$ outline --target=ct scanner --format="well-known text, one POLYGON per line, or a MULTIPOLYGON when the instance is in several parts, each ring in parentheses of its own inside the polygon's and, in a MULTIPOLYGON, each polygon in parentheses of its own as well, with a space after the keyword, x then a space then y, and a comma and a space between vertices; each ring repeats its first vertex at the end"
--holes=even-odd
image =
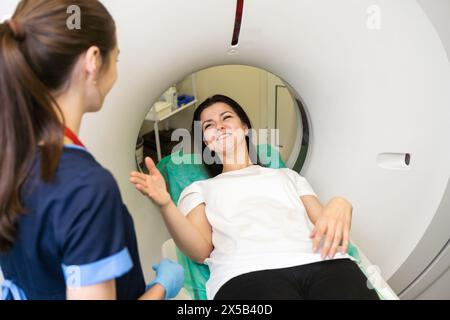
MULTIPOLYGON (((335 195, 342 195, 350 199, 354 206, 352 237, 372 262, 380 268, 382 275, 401 298, 450 298, 450 32, 450 0, 245 0, 238 43, 231 46, 236 17, 236 0, 103 0, 117 22, 119 44, 121 51, 119 80, 100 113, 86 116, 81 131, 81 137, 95 157, 114 174, 121 188, 123 199, 135 220, 143 267, 150 277, 151 265, 160 259, 161 246, 169 237, 158 211, 128 183, 128 173, 136 168, 134 156, 136 138, 145 115, 164 90, 189 74, 208 67, 229 64, 242 64, 266 69, 287 81, 306 108, 310 125, 309 150, 301 174, 308 177, 323 202, 335 195), (371 25, 371 19, 378 19, 378 25, 371 25)), ((18 0, 2 0, 0 6, 2 17, 12 12, 18 0)))

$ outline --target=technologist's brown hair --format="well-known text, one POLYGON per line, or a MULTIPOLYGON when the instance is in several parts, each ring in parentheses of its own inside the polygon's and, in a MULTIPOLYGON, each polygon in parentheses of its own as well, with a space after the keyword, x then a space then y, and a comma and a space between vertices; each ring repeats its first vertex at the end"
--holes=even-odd
POLYGON ((0 204, 0 252, 5 252, 13 246, 18 233, 17 224, 19 216, 26 212, 21 199, 22 188, 29 172, 37 151, 40 150, 40 178, 47 183, 53 179, 63 150, 64 124, 63 116, 52 94, 65 88, 78 58, 92 46, 97 46, 100 50, 104 62, 102 69, 108 68, 108 56, 116 46, 116 31, 115 22, 105 7, 98 0, 22 0, 18 5, 11 19, 0 25, 0 204), (79 6, 81 19, 81 28, 68 28, 67 21, 71 16, 68 12, 68 8, 73 5, 79 6))

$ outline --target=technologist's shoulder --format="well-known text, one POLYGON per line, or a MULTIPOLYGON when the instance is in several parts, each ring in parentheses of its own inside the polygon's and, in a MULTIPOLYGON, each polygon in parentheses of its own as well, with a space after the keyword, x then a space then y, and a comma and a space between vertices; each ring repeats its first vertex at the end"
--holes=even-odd
POLYGON ((88 159, 80 158, 78 161, 77 166, 71 170, 70 175, 65 175, 68 180, 68 189, 73 189, 74 191, 81 188, 88 189, 101 193, 112 193, 120 197, 120 193, 118 184, 112 173, 101 165, 94 159, 88 159))

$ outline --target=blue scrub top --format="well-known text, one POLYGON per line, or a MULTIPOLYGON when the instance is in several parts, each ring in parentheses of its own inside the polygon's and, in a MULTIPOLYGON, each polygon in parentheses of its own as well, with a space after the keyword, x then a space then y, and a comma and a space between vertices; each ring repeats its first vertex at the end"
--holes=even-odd
POLYGON ((2 287, 2 299, 66 299, 66 286, 75 287, 89 286, 116 278, 117 299, 136 299, 145 292, 145 283, 140 263, 133 220, 123 202, 116 182, 110 172, 105 169, 84 149, 74 146, 65 146, 54 180, 50 183, 45 183, 39 178, 40 166, 39 151, 29 176, 22 189, 22 203, 27 210, 18 220, 18 237, 13 247, 7 252, 0 255, 0 264, 5 280, 2 287))

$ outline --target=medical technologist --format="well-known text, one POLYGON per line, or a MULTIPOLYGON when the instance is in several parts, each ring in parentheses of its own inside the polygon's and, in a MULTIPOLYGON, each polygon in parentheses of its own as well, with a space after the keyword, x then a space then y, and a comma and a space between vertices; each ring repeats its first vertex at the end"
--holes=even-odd
POLYGON ((0 24, 0 144, 2 148, 0 160, 0 264, 5 280, 1 285, 1 299, 168 299, 176 296, 183 284, 183 268, 172 260, 163 260, 153 267, 156 272, 156 278, 146 287, 140 262, 133 220, 123 202, 116 182, 110 173, 97 162, 77 137, 83 114, 100 110, 107 94, 116 82, 118 51, 115 22, 105 7, 98 0, 22 0, 11 19, 0 24), (82 25, 80 29, 70 30, 66 24, 68 17, 67 8, 73 5, 80 7, 82 25))

